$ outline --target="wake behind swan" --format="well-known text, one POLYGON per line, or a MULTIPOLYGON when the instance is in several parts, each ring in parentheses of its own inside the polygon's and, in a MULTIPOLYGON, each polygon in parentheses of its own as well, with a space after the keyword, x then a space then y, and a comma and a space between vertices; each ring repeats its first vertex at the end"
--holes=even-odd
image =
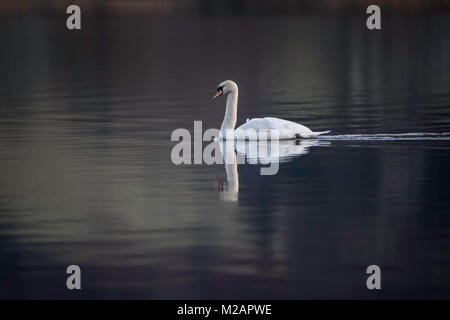
POLYGON ((354 134, 332 135, 323 135, 315 139, 326 140, 349 141, 418 141, 425 140, 446 141, 450 140, 450 132, 442 133, 411 132, 413 133, 400 133, 392 134, 388 133, 370 134, 354 134))

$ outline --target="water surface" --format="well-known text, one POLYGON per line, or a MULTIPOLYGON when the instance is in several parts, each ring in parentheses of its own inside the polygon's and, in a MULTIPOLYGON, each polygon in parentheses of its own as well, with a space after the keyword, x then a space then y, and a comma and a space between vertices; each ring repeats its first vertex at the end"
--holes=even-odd
POLYGON ((308 16, 284 18, 85 18, 81 32, 69 32, 61 19, 43 16, 1 18, 0 28, 0 298, 303 298, 450 298, 450 145, 446 133, 450 132, 450 21, 448 15, 394 16, 383 20, 383 31, 369 32, 360 17, 308 16), (272 116, 300 122, 316 131, 334 130, 320 140, 328 144, 308 147, 305 153, 282 162, 277 175, 261 177, 259 164, 238 165, 239 189, 235 197, 226 197, 221 190, 227 177, 224 165, 174 165, 169 157, 174 144, 169 138, 175 128, 193 129, 194 120, 203 120, 203 129, 219 127, 224 114, 225 100, 210 101, 218 83, 228 78, 237 81, 240 90, 238 124, 257 116, 272 116), (74 263, 82 267, 82 291, 67 291, 65 267, 74 263), (382 290, 377 292, 366 290, 366 266, 377 263, 382 269, 382 290))

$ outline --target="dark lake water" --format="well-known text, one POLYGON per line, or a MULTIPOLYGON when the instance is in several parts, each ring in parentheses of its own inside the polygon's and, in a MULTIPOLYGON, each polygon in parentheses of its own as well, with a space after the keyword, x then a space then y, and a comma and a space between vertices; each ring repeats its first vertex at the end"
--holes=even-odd
POLYGON ((0 19, 0 298, 262 298, 266 299, 357 298, 450 298, 450 135, 427 135, 422 133, 450 133, 450 15, 409 15, 385 16, 381 31, 371 32, 365 28, 365 16, 309 16, 282 18, 173 17, 169 18, 84 18, 81 32, 67 31, 64 18, 28 15, 0 19), (175 128, 193 129, 194 120, 203 120, 203 129, 220 127, 226 100, 210 101, 219 81, 234 79, 240 87, 238 125, 255 116, 274 116, 304 124, 316 131, 333 130, 322 145, 305 148, 305 153, 282 162, 276 175, 261 177, 259 164, 238 165, 239 190, 229 200, 221 188, 227 178, 224 165, 173 165, 170 155, 175 143, 169 139, 175 128), (366 289, 366 266, 379 264, 382 274, 382 289, 374 292, 366 289), (67 265, 80 265, 82 272, 82 291, 66 290, 67 265))

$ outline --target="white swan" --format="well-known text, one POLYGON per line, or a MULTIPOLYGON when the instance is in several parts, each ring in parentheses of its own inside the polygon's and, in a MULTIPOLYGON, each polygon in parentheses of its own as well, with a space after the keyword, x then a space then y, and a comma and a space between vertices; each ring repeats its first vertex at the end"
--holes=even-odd
POLYGON ((249 140, 258 140, 258 136, 262 136, 264 132, 264 139, 278 139, 282 140, 287 139, 314 138, 322 134, 327 133, 331 131, 314 132, 305 126, 291 121, 270 117, 260 118, 256 118, 249 120, 235 130, 237 115, 238 92, 238 88, 236 83, 230 80, 226 80, 219 84, 215 95, 212 99, 216 99, 222 95, 228 95, 227 99, 225 116, 220 129, 219 138, 224 139, 249 140))

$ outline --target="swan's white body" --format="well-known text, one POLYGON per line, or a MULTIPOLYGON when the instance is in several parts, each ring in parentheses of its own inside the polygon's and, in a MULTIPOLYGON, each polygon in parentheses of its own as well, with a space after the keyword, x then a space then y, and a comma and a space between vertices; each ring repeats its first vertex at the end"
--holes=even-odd
MULTIPOLYGON (((235 140, 245 140, 253 133, 251 131, 258 132, 260 138, 266 136, 270 139, 276 138, 271 133, 274 129, 277 136, 279 140, 302 138, 314 138, 321 134, 330 132, 329 131, 321 132, 314 132, 305 126, 294 122, 282 119, 270 117, 263 118, 255 118, 250 120, 236 129, 234 133, 235 140)), ((247 139, 251 141, 255 139, 247 139)))
POLYGON ((237 84, 230 80, 226 80, 220 84, 217 90, 216 98, 223 94, 228 94, 227 98, 225 116, 220 129, 219 138, 224 139, 249 140, 281 140, 307 138, 314 138, 322 134, 327 133, 331 131, 314 132, 305 126, 294 122, 282 119, 269 117, 261 118, 256 118, 249 120, 235 130, 237 115, 238 89, 237 84))

